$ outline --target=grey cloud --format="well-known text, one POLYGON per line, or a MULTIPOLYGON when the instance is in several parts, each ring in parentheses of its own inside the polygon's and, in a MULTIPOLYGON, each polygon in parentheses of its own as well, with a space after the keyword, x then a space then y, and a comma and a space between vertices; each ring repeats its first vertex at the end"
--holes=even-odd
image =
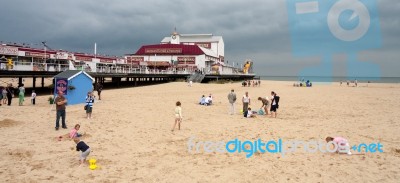
MULTIPOLYGON (((291 45, 286 6, 286 1, 260 0, 224 0, 214 1, 210 0, 194 1, 175 0, 165 1, 156 0, 136 1, 118 0, 114 1, 100 0, 88 0, 82 1, 74 0, 66 1, 56 0, 52 1, 38 0, 34 1, 22 0, 3 0, 2 9, 7 11, 0 11, 0 41, 22 42, 38 44, 45 39, 52 48, 83 52, 93 52, 93 44, 98 43, 98 53, 113 55, 122 55, 135 52, 142 45, 159 43, 162 38, 169 35, 176 26, 179 33, 211 33, 224 37, 226 59, 232 62, 241 62, 248 58, 254 60, 259 74, 278 75, 296 75, 299 69, 319 63, 319 56, 299 59, 293 57, 291 53, 291 45)), ((393 70, 400 66, 398 62, 400 43, 400 20, 398 19, 400 10, 400 2, 395 0, 382 0, 378 2, 383 44, 382 48, 361 53, 361 57, 367 57, 378 60, 384 74, 391 75, 397 71, 393 70)))

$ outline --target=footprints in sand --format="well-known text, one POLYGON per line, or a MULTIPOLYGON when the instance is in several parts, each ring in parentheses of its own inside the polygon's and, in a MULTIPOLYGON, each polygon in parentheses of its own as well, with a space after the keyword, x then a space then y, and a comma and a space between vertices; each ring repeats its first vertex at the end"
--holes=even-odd
POLYGON ((29 166, 31 166, 31 171, 35 170, 42 169, 45 167, 44 163, 33 163, 29 166))
POLYGON ((400 157, 400 149, 393 148, 395 149, 391 150, 393 151, 395 156, 400 157))
POLYGON ((33 152, 31 151, 26 150, 22 149, 17 149, 13 150, 9 150, 6 154, 6 155, 11 156, 11 157, 16 159, 19 160, 31 159, 33 155, 33 152))
MULTIPOLYGON (((62 135, 54 138, 55 141, 71 141, 73 140, 69 137, 69 133, 62 135)), ((85 133, 80 137, 79 138, 83 140, 89 138, 90 138, 93 136, 87 133, 85 133)))
POLYGON ((9 119, 3 119, 5 120, 1 120, 0 123, 0 128, 5 128, 15 126, 19 124, 20 122, 9 119))

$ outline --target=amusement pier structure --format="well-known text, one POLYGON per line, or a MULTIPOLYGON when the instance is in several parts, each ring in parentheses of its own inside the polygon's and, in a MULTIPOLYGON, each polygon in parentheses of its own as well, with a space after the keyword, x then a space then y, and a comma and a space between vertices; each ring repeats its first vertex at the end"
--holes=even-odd
POLYGON ((182 79, 194 82, 207 82, 215 80, 231 80, 236 81, 254 79, 253 64, 252 60, 247 60, 240 63, 230 63, 224 60, 224 43, 221 36, 214 36, 211 34, 180 34, 174 31, 169 37, 165 37, 160 44, 146 45, 141 46, 137 52, 120 57, 114 56, 108 56, 96 54, 96 44, 95 47, 95 54, 90 54, 51 49, 45 42, 41 42, 40 48, 33 48, 32 45, 0 42, 0 78, 18 78, 18 85, 23 84, 25 78, 32 78, 32 88, 37 89, 36 80, 41 78, 41 88, 45 87, 44 84, 44 79, 52 78, 61 72, 68 70, 83 70, 93 77, 97 82, 118 87, 122 83, 128 83, 133 86, 143 83, 162 82, 174 81, 178 79, 182 79))

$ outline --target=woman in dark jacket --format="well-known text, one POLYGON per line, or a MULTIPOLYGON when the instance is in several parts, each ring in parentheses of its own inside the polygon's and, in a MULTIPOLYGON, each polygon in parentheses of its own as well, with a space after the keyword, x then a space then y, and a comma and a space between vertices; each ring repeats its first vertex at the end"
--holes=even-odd
POLYGON ((12 84, 8 84, 7 88, 6 89, 7 93, 8 105, 9 106, 11 105, 12 99, 14 96, 14 87, 13 89, 12 84))

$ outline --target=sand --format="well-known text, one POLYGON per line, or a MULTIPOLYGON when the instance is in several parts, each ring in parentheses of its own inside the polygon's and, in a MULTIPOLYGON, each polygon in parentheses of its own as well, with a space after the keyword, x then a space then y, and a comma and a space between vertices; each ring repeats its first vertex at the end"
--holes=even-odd
MULTIPOLYGON (((400 178, 400 102, 400 84, 371 84, 367 88, 364 83, 357 87, 340 86, 336 83, 329 85, 318 85, 311 88, 302 88, 292 87, 292 82, 262 81, 262 87, 241 87, 240 83, 226 84, 194 84, 192 88, 181 82, 170 83, 136 88, 107 90, 103 91, 102 100, 94 103, 93 119, 86 119, 83 105, 67 106, 67 124, 69 129, 54 130, 55 113, 47 102, 48 96, 38 96, 36 107, 29 104, 29 97, 24 106, 18 106, 16 97, 11 106, 0 106, 0 172, 1 182, 272 182, 398 182, 400 178), (362 155, 341 155, 333 153, 306 153, 300 150, 286 155, 266 153, 262 154, 258 153, 247 159, 244 153, 207 153, 203 151, 196 153, 188 153, 188 139, 195 136, 194 141, 227 141, 237 138, 241 140, 256 140, 260 138, 265 141, 281 139, 288 140, 323 140, 327 136, 341 136, 346 138, 353 144, 379 142, 383 145, 384 153, 366 153, 362 155), (228 106, 227 95, 231 88, 235 89, 239 98, 248 90, 253 102, 250 106, 257 110, 262 104, 255 100, 258 96, 268 96, 271 90, 276 91, 281 98, 277 119, 262 116, 254 119, 245 119, 240 114, 228 115, 228 106), (80 132, 86 132, 84 140, 93 150, 89 157, 97 160, 98 169, 92 171, 86 166, 80 166, 78 161, 79 153, 75 151, 75 143, 63 137, 59 142, 58 137, 67 134, 76 123, 82 124, 80 132), (183 117, 182 130, 170 132, 174 119, 174 106, 177 99, 182 102, 183 117), (201 94, 214 94, 214 105, 206 107, 197 104, 201 94)), ((236 113, 242 107, 238 102, 236 113)))
MULTIPOLYGON (((18 84, 19 80, 18 78, 0 78, 0 86, 6 87, 9 83, 10 84, 16 88, 20 85, 18 84)), ((23 78, 23 82, 25 87, 33 87, 33 79, 31 78, 23 78)), ((44 86, 47 87, 51 85, 53 80, 52 79, 54 78, 45 78, 44 81, 44 86)), ((41 78, 39 77, 40 78, 36 78, 36 87, 41 87, 41 78)))

